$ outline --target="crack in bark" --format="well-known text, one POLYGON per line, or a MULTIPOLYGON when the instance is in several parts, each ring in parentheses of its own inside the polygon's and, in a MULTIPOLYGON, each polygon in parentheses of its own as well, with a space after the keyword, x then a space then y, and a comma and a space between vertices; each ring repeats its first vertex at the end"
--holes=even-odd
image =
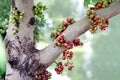
POLYGON ((8 60, 8 61, 13 68, 18 68, 16 67, 19 63, 19 61, 18 57, 10 57, 12 58, 8 60))
MULTIPOLYGON (((8 61, 11 65, 11 67, 16 68, 18 67, 19 62, 20 58, 19 57, 20 53, 19 48, 13 43, 15 42, 9 41, 7 45, 6 46, 8 50, 9 57, 8 61), (14 55, 15 54, 17 55, 14 55)), ((6 40, 7 42, 7 39, 6 40)))

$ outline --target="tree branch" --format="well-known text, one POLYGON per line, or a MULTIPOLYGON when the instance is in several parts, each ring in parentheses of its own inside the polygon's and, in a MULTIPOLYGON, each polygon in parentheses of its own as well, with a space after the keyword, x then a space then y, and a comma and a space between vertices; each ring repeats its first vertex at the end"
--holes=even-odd
MULTIPOLYGON (((62 33, 65 37, 65 40, 70 40, 72 41, 76 38, 84 33, 89 30, 90 23, 89 22, 87 17, 84 17, 84 18, 71 25, 62 33)), ((63 47, 59 47, 54 45, 54 43, 51 43, 51 44, 46 47, 46 48, 39 52, 40 53, 36 55, 36 58, 41 60, 42 62, 40 63, 47 64, 47 66, 51 65, 61 53, 61 52, 65 50, 65 48, 63 47)), ((108 19, 114 16, 119 14, 120 12, 120 0, 118 0, 116 1, 109 6, 108 8, 102 9, 98 11, 97 10, 97 14, 99 14, 101 16, 106 17, 104 18, 108 19)))

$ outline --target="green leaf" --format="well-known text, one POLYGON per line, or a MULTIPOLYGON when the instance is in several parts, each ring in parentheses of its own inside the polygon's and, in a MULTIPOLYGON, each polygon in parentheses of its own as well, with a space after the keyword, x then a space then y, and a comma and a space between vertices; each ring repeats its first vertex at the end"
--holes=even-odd
POLYGON ((98 1, 99 0, 92 0, 92 1, 95 5, 98 1))
POLYGON ((88 7, 89 3, 90 5, 90 0, 84 0, 84 7, 88 7))
POLYGON ((5 74, 6 70, 6 52, 5 47, 2 40, 2 37, 0 35, 0 78, 5 76, 2 76, 5 74))
MULTIPOLYGON (((88 7, 89 4, 91 4, 91 0, 84 0, 84 7, 88 7)), ((92 3, 95 4, 99 1, 97 0, 92 0, 92 3)))

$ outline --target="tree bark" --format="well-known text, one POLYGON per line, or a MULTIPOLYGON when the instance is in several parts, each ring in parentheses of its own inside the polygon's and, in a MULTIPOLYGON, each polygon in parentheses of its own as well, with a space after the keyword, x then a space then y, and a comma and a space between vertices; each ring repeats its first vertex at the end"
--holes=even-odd
MULTIPOLYGON (((35 49, 34 44, 34 36, 33 38, 34 25, 30 24, 31 20, 34 19, 33 9, 34 3, 33 5, 33 0, 12 0, 13 4, 12 3, 12 7, 16 7, 19 11, 24 11, 25 13, 24 19, 23 20, 18 23, 20 23, 18 27, 18 33, 15 35, 12 34, 12 32, 15 27, 12 23, 9 22, 9 26, 7 32, 7 34, 5 40, 6 47, 8 51, 8 60, 7 67, 6 80, 34 80, 34 78, 35 74, 39 74, 45 69, 53 63, 63 50, 65 50, 65 48, 63 47, 59 47, 54 45, 54 43, 52 43, 49 45, 44 49, 39 51, 40 50, 35 49), (16 39, 16 36, 19 36, 19 39, 16 39)), ((64 34, 65 38, 65 40, 73 40, 84 33, 88 30, 89 30, 89 26, 90 24, 87 17, 84 17, 84 18, 69 26, 62 34, 64 34)), ((115 2, 111 4, 108 8, 102 9, 98 11, 97 10, 97 14, 106 18, 107 19, 108 19, 114 16, 119 14, 120 12, 120 0, 116 0, 115 2)))
POLYGON ((10 22, 9 23, 6 38, 5 36, 5 41, 6 47, 8 51, 8 61, 7 65, 6 80, 32 80, 33 77, 29 77, 34 75, 30 72, 29 71, 30 67, 33 65, 34 61, 34 53, 38 52, 37 51, 34 47, 34 38, 33 34, 34 36, 33 30, 34 32, 34 25, 31 25, 30 23, 32 18, 33 20, 32 24, 33 23, 34 23, 33 5, 34 6, 33 0, 12 0, 12 4, 11 15, 12 13, 13 8, 15 8, 19 10, 19 12, 24 12, 25 14, 25 15, 22 21, 18 21, 17 29, 18 27, 18 33, 15 35, 12 33, 15 28, 16 28, 15 25, 10 22), (29 75, 31 76, 28 76, 29 75))

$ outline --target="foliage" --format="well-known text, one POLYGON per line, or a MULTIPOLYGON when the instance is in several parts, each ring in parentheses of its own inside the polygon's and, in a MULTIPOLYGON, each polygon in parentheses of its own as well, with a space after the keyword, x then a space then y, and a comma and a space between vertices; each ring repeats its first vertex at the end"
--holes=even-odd
POLYGON ((33 7, 34 13, 34 15, 40 18, 41 23, 45 23, 46 21, 45 22, 43 11, 45 11, 47 9, 45 5, 44 5, 40 2, 35 6, 33 7))
POLYGON ((96 4, 98 1, 99 0, 84 0, 84 6, 87 7, 88 7, 88 5, 92 3, 96 4))
POLYGON ((10 10, 11 0, 0 0, 0 33, 4 39, 4 37, 5 37, 8 23, 9 19, 7 18, 9 18, 9 14, 10 10))
POLYGON ((35 17, 35 26, 34 35, 35 41, 40 41, 40 34, 43 34, 41 32, 41 28, 45 26, 46 21, 44 17, 46 17, 44 15, 44 11, 47 9, 45 5, 43 5, 40 1, 37 5, 36 3, 36 6, 33 7, 33 9, 35 17))
POLYGON ((5 37, 8 24, 8 20, 6 19, 3 21, 0 20, 0 33, 2 36, 3 39, 5 37))
POLYGON ((11 0, 0 0, 0 19, 3 20, 10 18, 9 17, 10 10, 11 0))
POLYGON ((41 36, 42 38, 44 34, 43 33, 41 30, 41 27, 42 29, 45 25, 41 22, 40 21, 39 19, 41 18, 37 17, 35 19, 35 24, 34 37, 36 42, 39 42, 41 40, 41 36))
POLYGON ((0 38, 0 78, 4 78, 6 70, 6 53, 5 48, 3 42, 1 38, 1 35, 0 38))

